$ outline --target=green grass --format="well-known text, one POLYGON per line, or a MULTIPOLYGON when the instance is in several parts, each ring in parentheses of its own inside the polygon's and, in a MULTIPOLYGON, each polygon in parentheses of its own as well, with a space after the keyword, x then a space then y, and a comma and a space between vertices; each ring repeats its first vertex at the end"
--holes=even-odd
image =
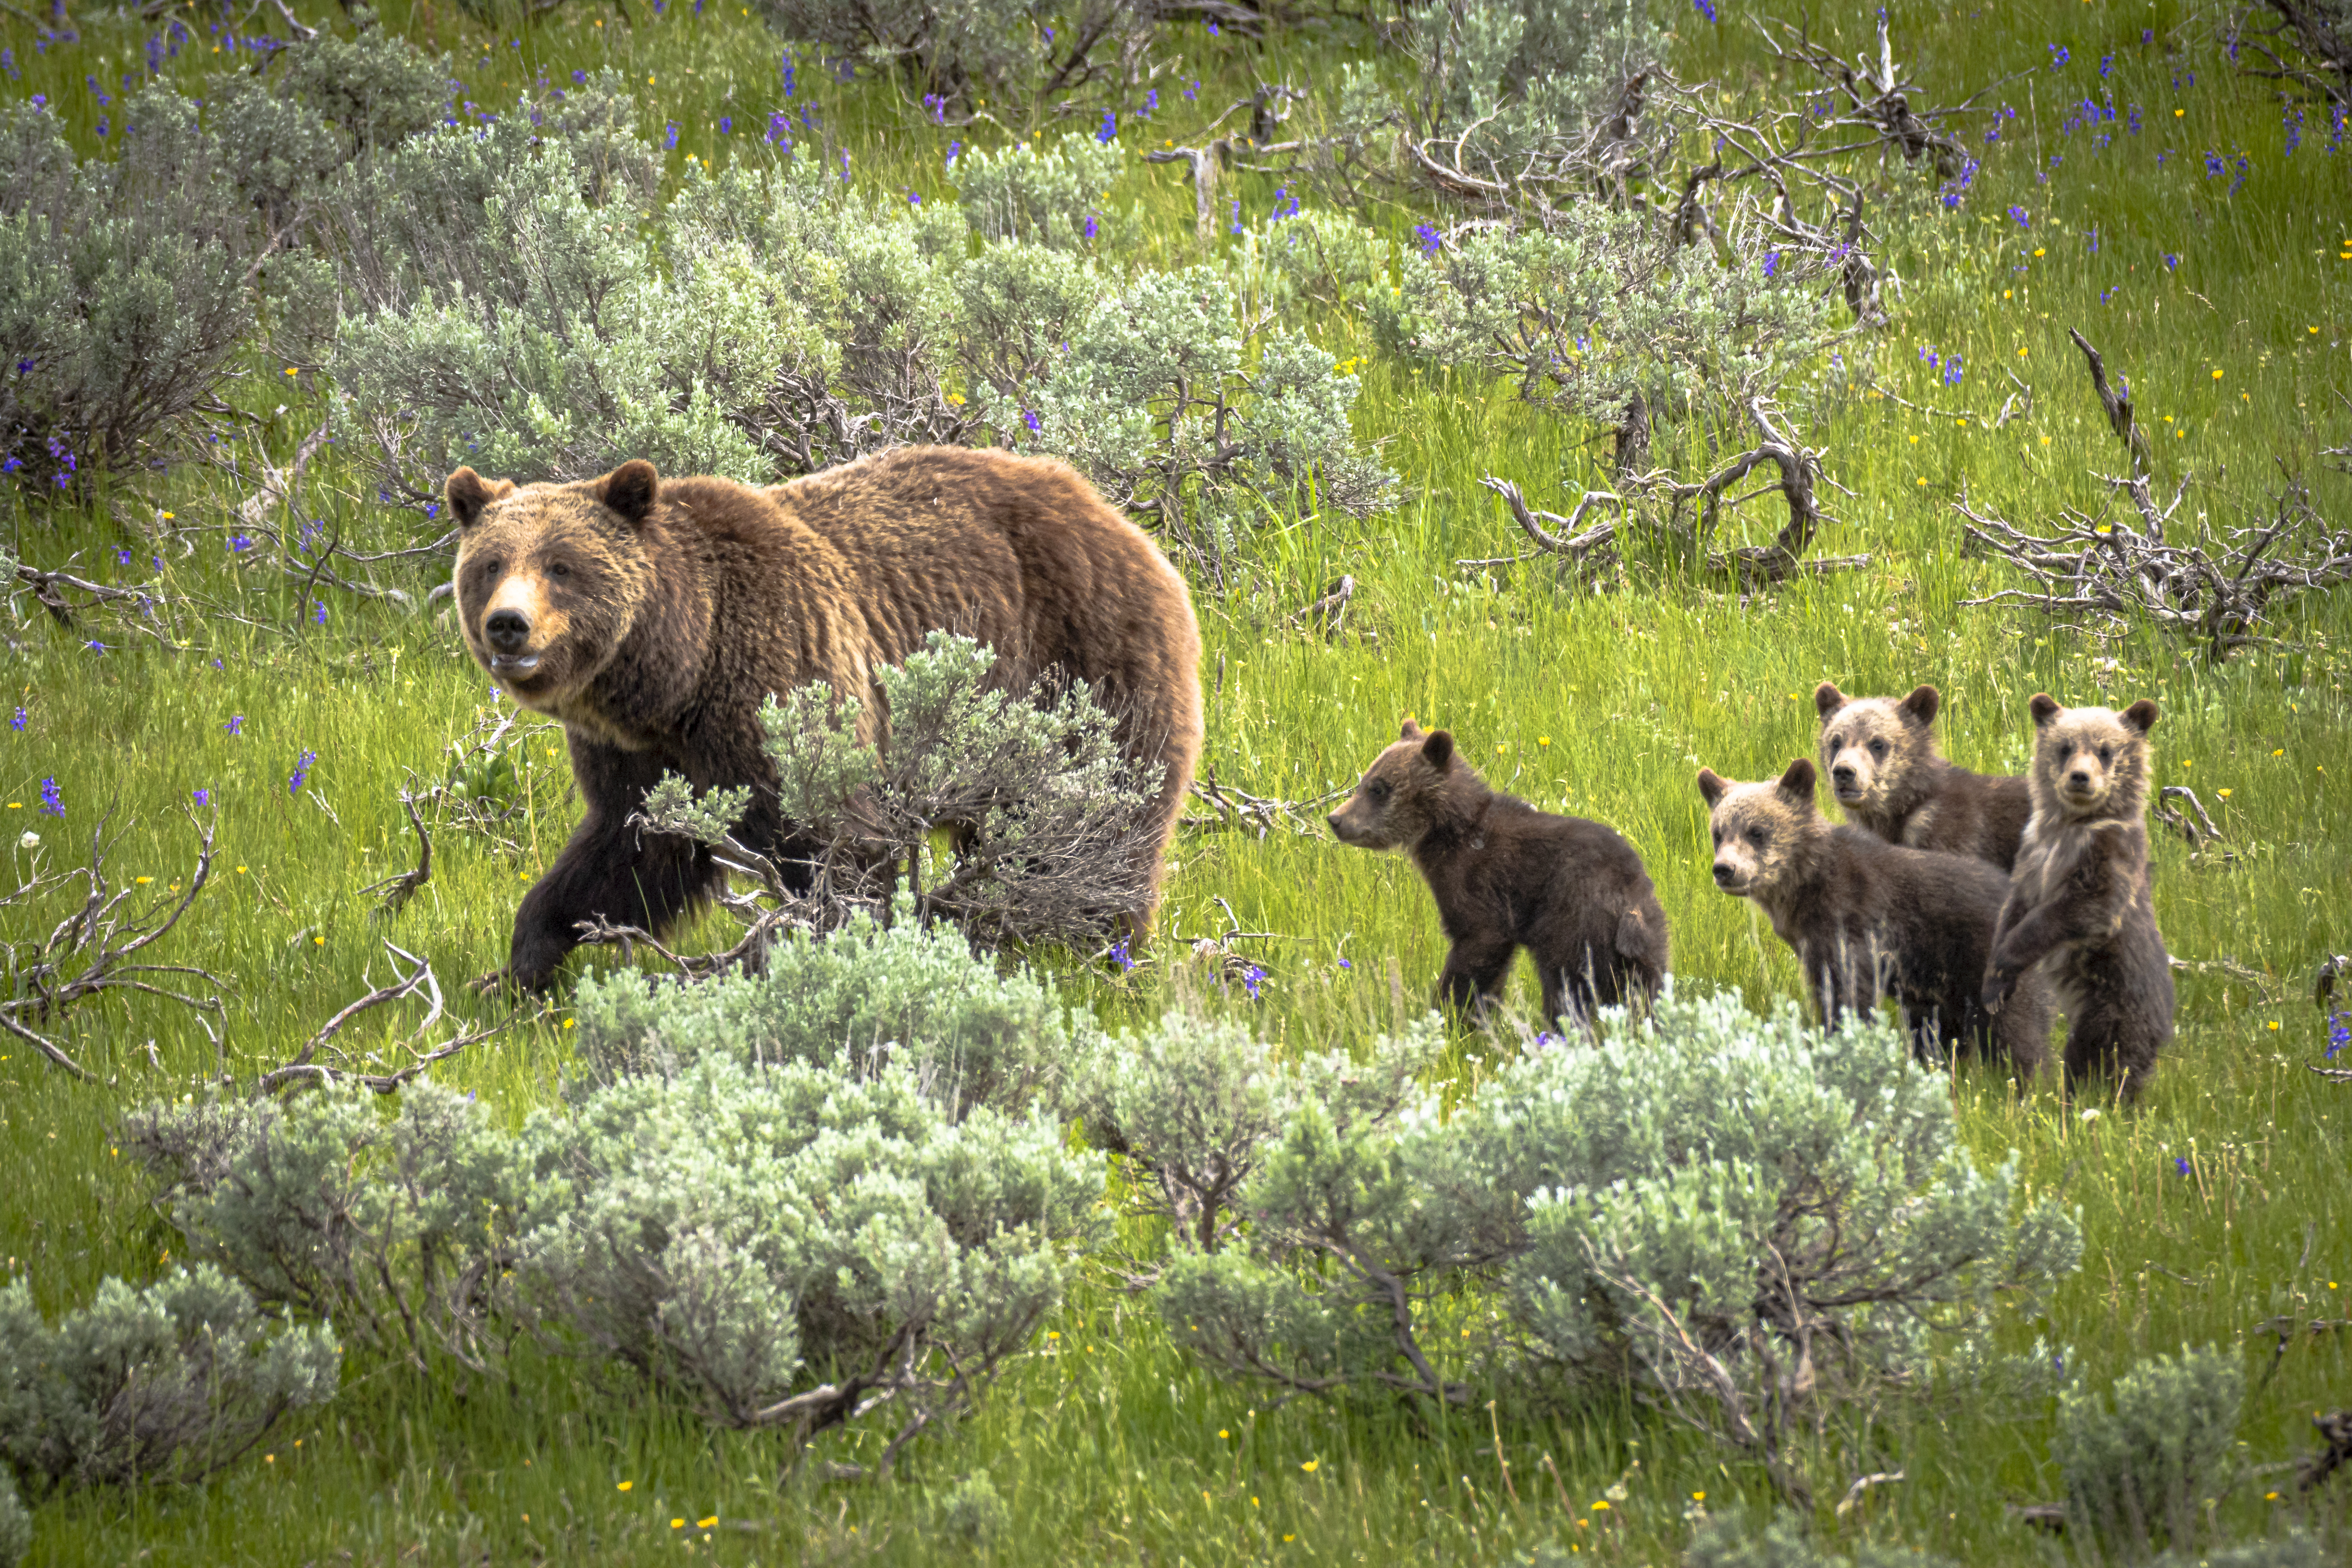
MULTIPOLYGON (((2024 700, 2156 697, 2163 780, 2197 785, 2228 833, 2227 856, 2158 847, 2156 899, 2172 952, 2209 969, 2182 977, 2179 1032, 2143 1110, 2085 1121, 2045 1089, 2017 1101, 1997 1078, 1964 1070, 1955 1087, 1970 1145, 2079 1205, 2088 1243, 2047 1320, 2004 1331, 2070 1343, 2095 1386, 2141 1355, 2215 1342, 2263 1381, 2277 1342, 2259 1326, 2284 1315, 2296 1331, 2274 1370, 2249 1398, 2242 1435, 2251 1462, 2275 1466, 2309 1447, 2312 1413, 2344 1404, 2352 1370, 2352 1091, 2302 1065, 2324 1048, 2308 978, 2323 955, 2352 946, 2347 604, 2342 594, 2297 602, 2277 647, 2213 666, 2146 636, 2106 648, 2052 631, 2032 615, 1959 604, 2006 580, 1964 557, 1953 500, 2026 519, 2101 502, 2118 455, 2065 341, 2078 325, 2132 381, 2165 491, 2196 475, 2188 508, 2236 522, 2263 508, 2277 463, 2307 477, 2324 510, 2352 519, 2352 492, 2316 453, 2352 436, 2352 148, 2327 152, 2324 115, 2285 153, 2278 99, 2203 43, 2178 55, 2137 42, 2185 22, 2186 7, 2034 1, 1898 17, 1897 45, 1932 96, 2011 72, 2017 110, 1958 213, 1926 186, 1875 212, 1901 279, 1872 374, 1913 402, 1974 412, 1966 426, 1871 397, 1856 374, 1814 440, 1851 493, 1823 550, 1870 553, 1869 570, 1803 583, 1744 605, 1703 584, 1570 596, 1539 563, 1475 581, 1452 561, 1513 552, 1517 536, 1476 479, 1519 479, 1541 505, 1590 475, 1601 448, 1502 393, 1374 357, 1359 407, 1413 490, 1404 508, 1360 529, 1301 522, 1270 538, 1243 591, 1202 601, 1212 694, 1207 758, 1222 779, 1294 799, 1348 783, 1404 714, 1446 725, 1499 786, 1610 822, 1643 849, 1675 926, 1675 969, 1758 999, 1793 992, 1799 976, 1770 931, 1705 877, 1699 765, 1743 778, 1811 751, 1813 685, 1945 690, 1948 750, 1964 763, 2013 770, 2027 745, 2024 700), (1351 625, 1371 637, 1310 641, 1283 624, 1341 570, 1362 584, 1351 625), (2107 55, 2137 133, 2060 130, 2107 55), (1934 386, 1916 351, 1961 352, 1959 389, 1934 386), (1985 427, 2014 386, 2032 386, 2031 412, 1985 427)), ((1694 1493, 1713 1507, 1766 1489, 1754 1470, 1607 1396, 1553 1416, 1444 1415, 1370 1403, 1274 1408, 1261 1391, 1227 1386, 1172 1351, 1147 1305, 1104 1283, 1082 1289, 982 1411, 915 1451, 908 1484, 829 1483, 768 1438, 715 1435, 631 1386, 607 1386, 564 1362, 525 1366, 512 1385, 425 1381, 358 1360, 323 1413, 282 1426, 255 1458, 199 1489, 87 1493, 45 1503, 37 1562, 631 1562, 690 1550, 740 1561, 1506 1561, 1509 1549, 1555 1537, 1612 1562, 1666 1563, 1687 1539, 1694 1493), (933 1534, 934 1486, 983 1468, 1013 1508, 1010 1535, 976 1552, 933 1534)), ((191 467, 145 501, 125 489, 83 513, 20 509, 13 520, 25 560, 114 575, 113 551, 162 555, 165 583, 237 606, 98 655, 21 598, 10 675, 23 732, 0 731, 0 825, 70 865, 110 809, 119 876, 189 875, 191 790, 221 804, 215 881, 166 951, 227 981, 224 1047, 236 1074, 280 1060, 383 971, 385 937, 430 957, 446 982, 501 960, 520 889, 560 845, 575 811, 552 730, 520 752, 530 810, 520 855, 446 835, 414 904, 388 925, 357 889, 411 862, 395 793, 490 703, 445 620, 330 595, 324 626, 268 567, 231 559, 230 510, 247 491, 191 467), (65 817, 37 810, 44 778, 62 790, 65 817), (287 777, 306 749, 319 752, 305 790, 287 777)), ((219 1070, 213 1047, 184 1011, 109 1001, 69 1016, 68 1046, 102 1081, 86 1085, 0 1045, 0 1255, 53 1311, 85 1301, 107 1274, 146 1279, 167 1263, 171 1239, 110 1140, 124 1110, 219 1070)), ((1226 900, 1271 973, 1257 1013, 1302 1043, 1392 1006, 1390 958, 1410 1003, 1443 957, 1427 898, 1407 863, 1281 832, 1187 834, 1165 927, 1214 933, 1226 900)), ((544 71, 560 83, 575 67, 627 69, 641 87, 646 126, 682 128, 672 171, 723 153, 722 113, 755 137, 776 97, 778 44, 730 6, 618 15, 568 6, 506 45, 449 6, 389 7, 394 23, 455 57, 468 94, 487 108, 544 71)), ((2040 1542, 2004 1506, 2054 1497, 2049 1421, 1888 1409, 1852 1471, 1903 1469, 1846 1516, 1821 1515, 1828 1534, 1916 1544, 1973 1563, 2032 1559, 2040 1542)), ((887 89, 802 65, 861 177, 942 192, 944 142, 887 89)), ((81 23, 82 41, 37 55, 24 27, 5 23, 22 80, 98 146, 84 73, 129 68, 145 35, 118 19, 81 23)), ((562 1056, 561 1009, 440 1070, 518 1117, 545 1095, 562 1056)), ((1346 35, 1249 46, 1187 31, 1181 75, 1244 91, 1253 73, 1328 76, 1346 35)), ((2343 1481, 2305 1511, 2284 1477, 2241 1485, 2218 1516, 2239 1535, 2308 1520, 2341 1542, 2352 1529, 2343 1481)), ((241 401, 282 461, 326 390, 262 366, 241 401)), ((1677 45, 1684 72, 1757 79, 1759 54, 1730 0, 1677 45)), ((1123 195, 1140 202, 1155 258, 1191 256, 1190 198, 1174 170, 1138 167, 1123 195)), ((1181 982, 1181 947, 1119 983, 1073 968, 1108 1019, 1150 1015, 1181 982)), ((356 467, 332 467, 305 510, 341 526, 390 532, 356 467)), ((0 910, 6 936, 45 931, 61 910, 0 910)), ((1449 1069, 1474 1079, 1493 1047, 1465 1035, 1449 1069)), ((1335 349, 1370 352, 1359 323, 1318 323, 1335 349)), ((1195 123, 1171 100, 1152 131, 1180 137, 1195 123)), ((1866 37, 1858 10, 1833 37, 1849 56, 1866 37)), ((1246 207, 1262 211, 1273 182, 1244 180, 1246 207)))

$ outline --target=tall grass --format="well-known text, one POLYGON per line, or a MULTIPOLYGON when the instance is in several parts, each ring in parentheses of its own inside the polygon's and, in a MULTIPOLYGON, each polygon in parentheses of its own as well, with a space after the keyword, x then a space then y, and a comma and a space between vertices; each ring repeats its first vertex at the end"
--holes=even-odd
MULTIPOLYGON (((1811 749, 1811 687, 1945 689, 1947 749, 1966 765, 2012 772, 2027 756, 2026 697, 2158 699, 2161 777, 2196 785, 2227 833, 2218 853, 2158 843, 2157 905, 2182 975, 2180 1033, 2141 1112, 2096 1115, 1965 1068, 1954 1081, 1970 1144, 2080 1205, 2088 1260, 2043 1321, 2006 1331, 2071 1345, 2067 1375, 2102 1382, 2139 1355, 2209 1341, 2243 1351, 2252 1388, 2242 1435, 2257 1465, 2291 1459, 2352 1373, 2352 1089, 2305 1071, 2323 1041, 2308 976, 2352 939, 2345 596, 2298 602, 2269 647, 2217 667, 2146 634, 2100 647, 2020 611, 1961 606, 2007 580, 1961 551, 1955 495, 2024 518, 2101 504, 2118 459, 2064 335, 2079 326, 2135 387, 2164 492, 2194 473, 2190 507, 2226 521, 2262 505, 2276 463, 2308 478, 2332 516, 2352 515, 2352 493, 2315 457, 2352 435, 2352 155, 2311 115, 2292 154, 2276 91, 2232 73, 2187 6, 2017 0, 1968 10, 1899 7, 1896 40, 1935 97, 2021 71, 1995 96, 2016 107, 1958 211, 1917 190, 1875 216, 1900 284, 1876 353, 1842 356, 1833 417, 1812 433, 1842 486, 1826 551, 1870 553, 1870 567, 1747 599, 1675 580, 1571 595, 1542 561, 1468 575, 1454 561, 1511 553, 1519 541, 1478 478, 1517 478, 1542 501, 1596 473, 1591 433, 1528 411, 1502 391, 1372 357, 1360 416, 1414 490, 1406 506, 1359 530, 1308 519, 1270 532, 1247 587, 1202 601, 1211 695, 1207 759, 1225 781, 1299 800, 1344 785, 1407 714, 1446 727, 1498 786, 1621 827, 1651 863, 1685 980, 1789 994, 1800 978, 1769 930, 1707 883, 1696 769, 1759 777, 1811 749), (1345 638, 1311 639, 1286 619, 1343 570, 1362 584, 1345 638), (2111 91, 2126 120, 2063 130, 2082 98, 2111 91), (1960 386, 1933 382, 1916 351, 1963 354, 1960 386), (1937 418, 1872 395, 1871 384, 1950 413, 1937 418)), ((1209 1379, 1169 1347, 1149 1308, 1105 1282, 1083 1291, 965 1430, 919 1448, 908 1485, 832 1483, 813 1465, 551 1360, 499 1384, 434 1382, 355 1362, 337 1402, 203 1489, 67 1497, 38 1510, 39 1562, 625 1562, 688 1550, 740 1561, 1503 1561, 1545 1539, 1610 1562, 1671 1562, 1697 1511, 1765 1491, 1760 1478, 1652 1414, 1604 1397, 1550 1417, 1270 1402, 1209 1379), (968 1548, 938 1534, 929 1501, 939 1483, 983 1469, 1013 1507, 1008 1534, 968 1548)), ((556 734, 530 732, 522 854, 445 836, 432 882, 395 921, 376 921, 357 889, 412 863, 396 790, 495 700, 443 616, 318 595, 227 548, 238 477, 192 466, 144 500, 126 485, 80 513, 20 505, 12 526, 27 562, 165 582, 236 607, 231 617, 99 649, 35 613, 9 633, 20 731, 0 731, 0 825, 55 867, 108 832, 112 867, 164 889, 192 868, 191 791, 218 803, 219 876, 169 952, 225 976, 226 1067, 242 1077, 279 1060, 383 970, 386 935, 458 979, 502 963, 510 912, 576 816, 556 734)), ((0 1255, 52 1310, 169 1264, 171 1241, 110 1139, 126 1106, 196 1091, 223 1064, 184 1012, 135 1002, 82 1009, 60 1026, 99 1084, 72 1083, 16 1043, 0 1045, 0 1255)), ((1271 977, 1253 1010, 1270 1032, 1320 1042, 1425 994, 1443 954, 1432 909, 1409 866, 1309 836, 1193 831, 1180 841, 1165 928, 1179 938, 1222 932, 1228 905, 1271 977)), ((677 169, 756 138, 782 99, 781 46, 734 5, 611 12, 577 5, 498 35, 425 0, 388 20, 452 58, 467 97, 496 110, 532 79, 613 63, 639 83, 645 126, 677 169)), ((1823 1528, 1983 1562, 2030 1560, 2043 1548, 2006 1510, 2054 1494, 2049 1425, 1959 1409, 1885 1411, 1867 1469, 1904 1472, 1823 1528)), ((948 140, 893 91, 800 59, 794 91, 862 180, 942 195, 948 140)), ((22 94, 47 93, 86 151, 100 145, 86 77, 139 68, 142 24, 91 14, 68 46, 5 22, 22 94)), ((1344 28, 1258 45, 1179 30, 1180 75, 1220 104, 1260 77, 1300 79, 1367 45, 1344 28)), ((545 1095, 564 1048, 560 1005, 440 1070, 519 1117, 545 1095)), ((1719 26, 1682 16, 1678 67, 1742 89, 1767 78, 1747 6, 1722 0, 1719 26)), ((257 365, 238 395, 279 461, 326 406, 310 369, 257 365)), ((2241 1535, 2305 1520, 2347 1540, 2344 1486, 2304 1500, 2282 1477, 2218 1499, 2217 1519, 2241 1535)), ((1171 169, 1139 163, 1127 183, 1161 260, 1191 257, 1190 196, 1171 169)), ((1183 946, 1163 940, 1151 964, 1120 981, 1062 962, 1114 1023, 1165 1006, 1183 946)), ((350 451, 305 510, 352 530, 415 531, 375 505, 350 451)), ((1318 327, 1341 353, 1372 352, 1360 323, 1335 314, 1318 327)), ((1182 137, 1198 121, 1169 104, 1129 140, 1182 137)), ((1448 1069, 1475 1079, 1495 1046, 1465 1033, 1448 1069)), ((1860 7, 1826 23, 1848 55, 1870 36, 1860 7)), ((174 71, 212 68, 206 15, 174 71)), ((40 911, 5 911, 11 937, 47 928, 40 911)), ((1273 183, 1249 178, 1236 194, 1262 213, 1273 183)), ((396 1019, 359 1040, 390 1051, 396 1019)))

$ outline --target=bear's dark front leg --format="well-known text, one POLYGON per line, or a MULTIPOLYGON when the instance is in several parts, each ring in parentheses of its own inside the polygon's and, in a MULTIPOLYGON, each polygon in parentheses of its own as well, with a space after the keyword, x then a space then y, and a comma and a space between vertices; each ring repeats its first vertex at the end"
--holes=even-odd
POLYGON ((1518 944, 1511 939, 1477 938, 1456 941, 1452 946, 1436 987, 1437 1002, 1465 1013, 1475 1013, 1501 990, 1518 944))
POLYGON ((1980 996, 1987 1012, 1998 1013, 2014 990, 2022 975, 2062 944, 2095 934, 2100 926, 2103 908, 2073 893, 2071 888, 2029 910, 2020 910, 2014 895, 2005 907, 1997 927, 1980 996))
POLYGON ((515 919, 508 975, 516 984, 533 992, 544 989, 565 957, 581 942, 579 924, 596 917, 662 934, 692 902, 710 890, 719 877, 708 851, 687 838, 647 832, 628 823, 663 772, 658 757, 572 738, 570 747, 578 790, 587 805, 586 816, 547 873, 527 892, 515 919))

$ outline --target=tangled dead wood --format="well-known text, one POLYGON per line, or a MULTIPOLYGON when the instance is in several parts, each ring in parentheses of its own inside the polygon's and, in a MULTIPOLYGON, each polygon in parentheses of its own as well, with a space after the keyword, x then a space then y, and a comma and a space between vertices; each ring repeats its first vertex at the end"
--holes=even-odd
POLYGON ((434 1047, 419 1049, 417 1042, 441 1020, 446 1007, 440 985, 429 962, 386 941, 383 942, 392 964, 394 978, 342 1007, 306 1041, 291 1061, 261 1076, 256 1089, 266 1093, 296 1082, 352 1082, 381 1093, 391 1092, 433 1066, 503 1030, 515 1018, 512 1013, 487 1027, 461 1033, 434 1047), (423 996, 428 1004, 426 1016, 400 1045, 409 1059, 393 1066, 373 1052, 358 1058, 331 1044, 347 1024, 367 1011, 412 996, 423 996), (320 1051, 329 1051, 331 1061, 319 1061, 320 1051))
POLYGON ((110 809, 92 831, 89 864, 54 874, 43 869, 36 833, 24 836, 33 857, 31 868, 14 890, 0 896, 0 910, 30 907, 79 880, 85 886, 79 903, 39 940, 0 942, 10 973, 9 995, 0 1001, 0 1028, 28 1043, 55 1065, 85 1080, 95 1078, 54 1038, 33 1026, 58 1017, 78 1002, 109 992, 122 991, 158 996, 215 1017, 223 1013, 221 998, 173 988, 193 979, 204 987, 222 987, 220 978, 201 967, 140 962, 141 955, 173 931, 211 879, 216 821, 189 816, 200 840, 196 863, 184 889, 176 882, 162 897, 145 898, 138 892, 144 877, 120 888, 111 879, 105 862, 122 837, 110 831, 114 815, 110 809))

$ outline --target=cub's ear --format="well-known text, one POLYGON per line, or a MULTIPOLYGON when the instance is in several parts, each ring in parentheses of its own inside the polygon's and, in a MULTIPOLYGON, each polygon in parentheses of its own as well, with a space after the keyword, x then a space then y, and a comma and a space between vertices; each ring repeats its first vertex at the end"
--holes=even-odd
POLYGON ((1933 685, 1921 684, 1905 698, 1900 705, 1901 709, 1921 726, 1931 726, 1940 707, 1940 694, 1933 685))
POLYGON ((592 494, 633 527, 641 527, 653 510, 658 486, 658 475, 653 464, 644 459, 632 459, 587 487, 592 494))
POLYGON ((1824 719, 1843 707, 1848 700, 1833 682, 1823 681, 1818 686, 1814 694, 1814 700, 1818 716, 1824 719))
POLYGON ((2029 701, 2029 710, 2037 729, 2045 728, 2064 710, 2056 700, 2045 694, 2036 694, 2029 701))
POLYGON ((1778 782, 1777 788, 1781 795, 1801 802, 1809 811, 1813 807, 1815 799, 1816 773, 1815 763, 1809 758, 1799 758, 1792 761, 1778 782))
POLYGON ((1454 759, 1454 743, 1449 731, 1440 730, 1428 734, 1423 743, 1422 755, 1441 773, 1450 770, 1454 759))
POLYGON ((1697 776, 1697 785, 1702 795, 1710 808, 1718 804, 1729 789, 1731 783, 1709 769, 1702 768, 1697 776))
POLYGON ((2125 723, 2144 735, 2152 729, 2159 715, 2158 704, 2152 700, 2143 699, 2132 704, 2119 715, 2125 723))
POLYGON ((1403 719, 1400 733, 1400 739, 1405 741, 1420 740, 1424 732, 1411 715, 1403 719))
POLYGON ((445 499, 460 528, 471 526, 488 504, 514 494, 516 487, 510 479, 485 480, 469 467, 461 467, 449 476, 445 484, 445 499))

